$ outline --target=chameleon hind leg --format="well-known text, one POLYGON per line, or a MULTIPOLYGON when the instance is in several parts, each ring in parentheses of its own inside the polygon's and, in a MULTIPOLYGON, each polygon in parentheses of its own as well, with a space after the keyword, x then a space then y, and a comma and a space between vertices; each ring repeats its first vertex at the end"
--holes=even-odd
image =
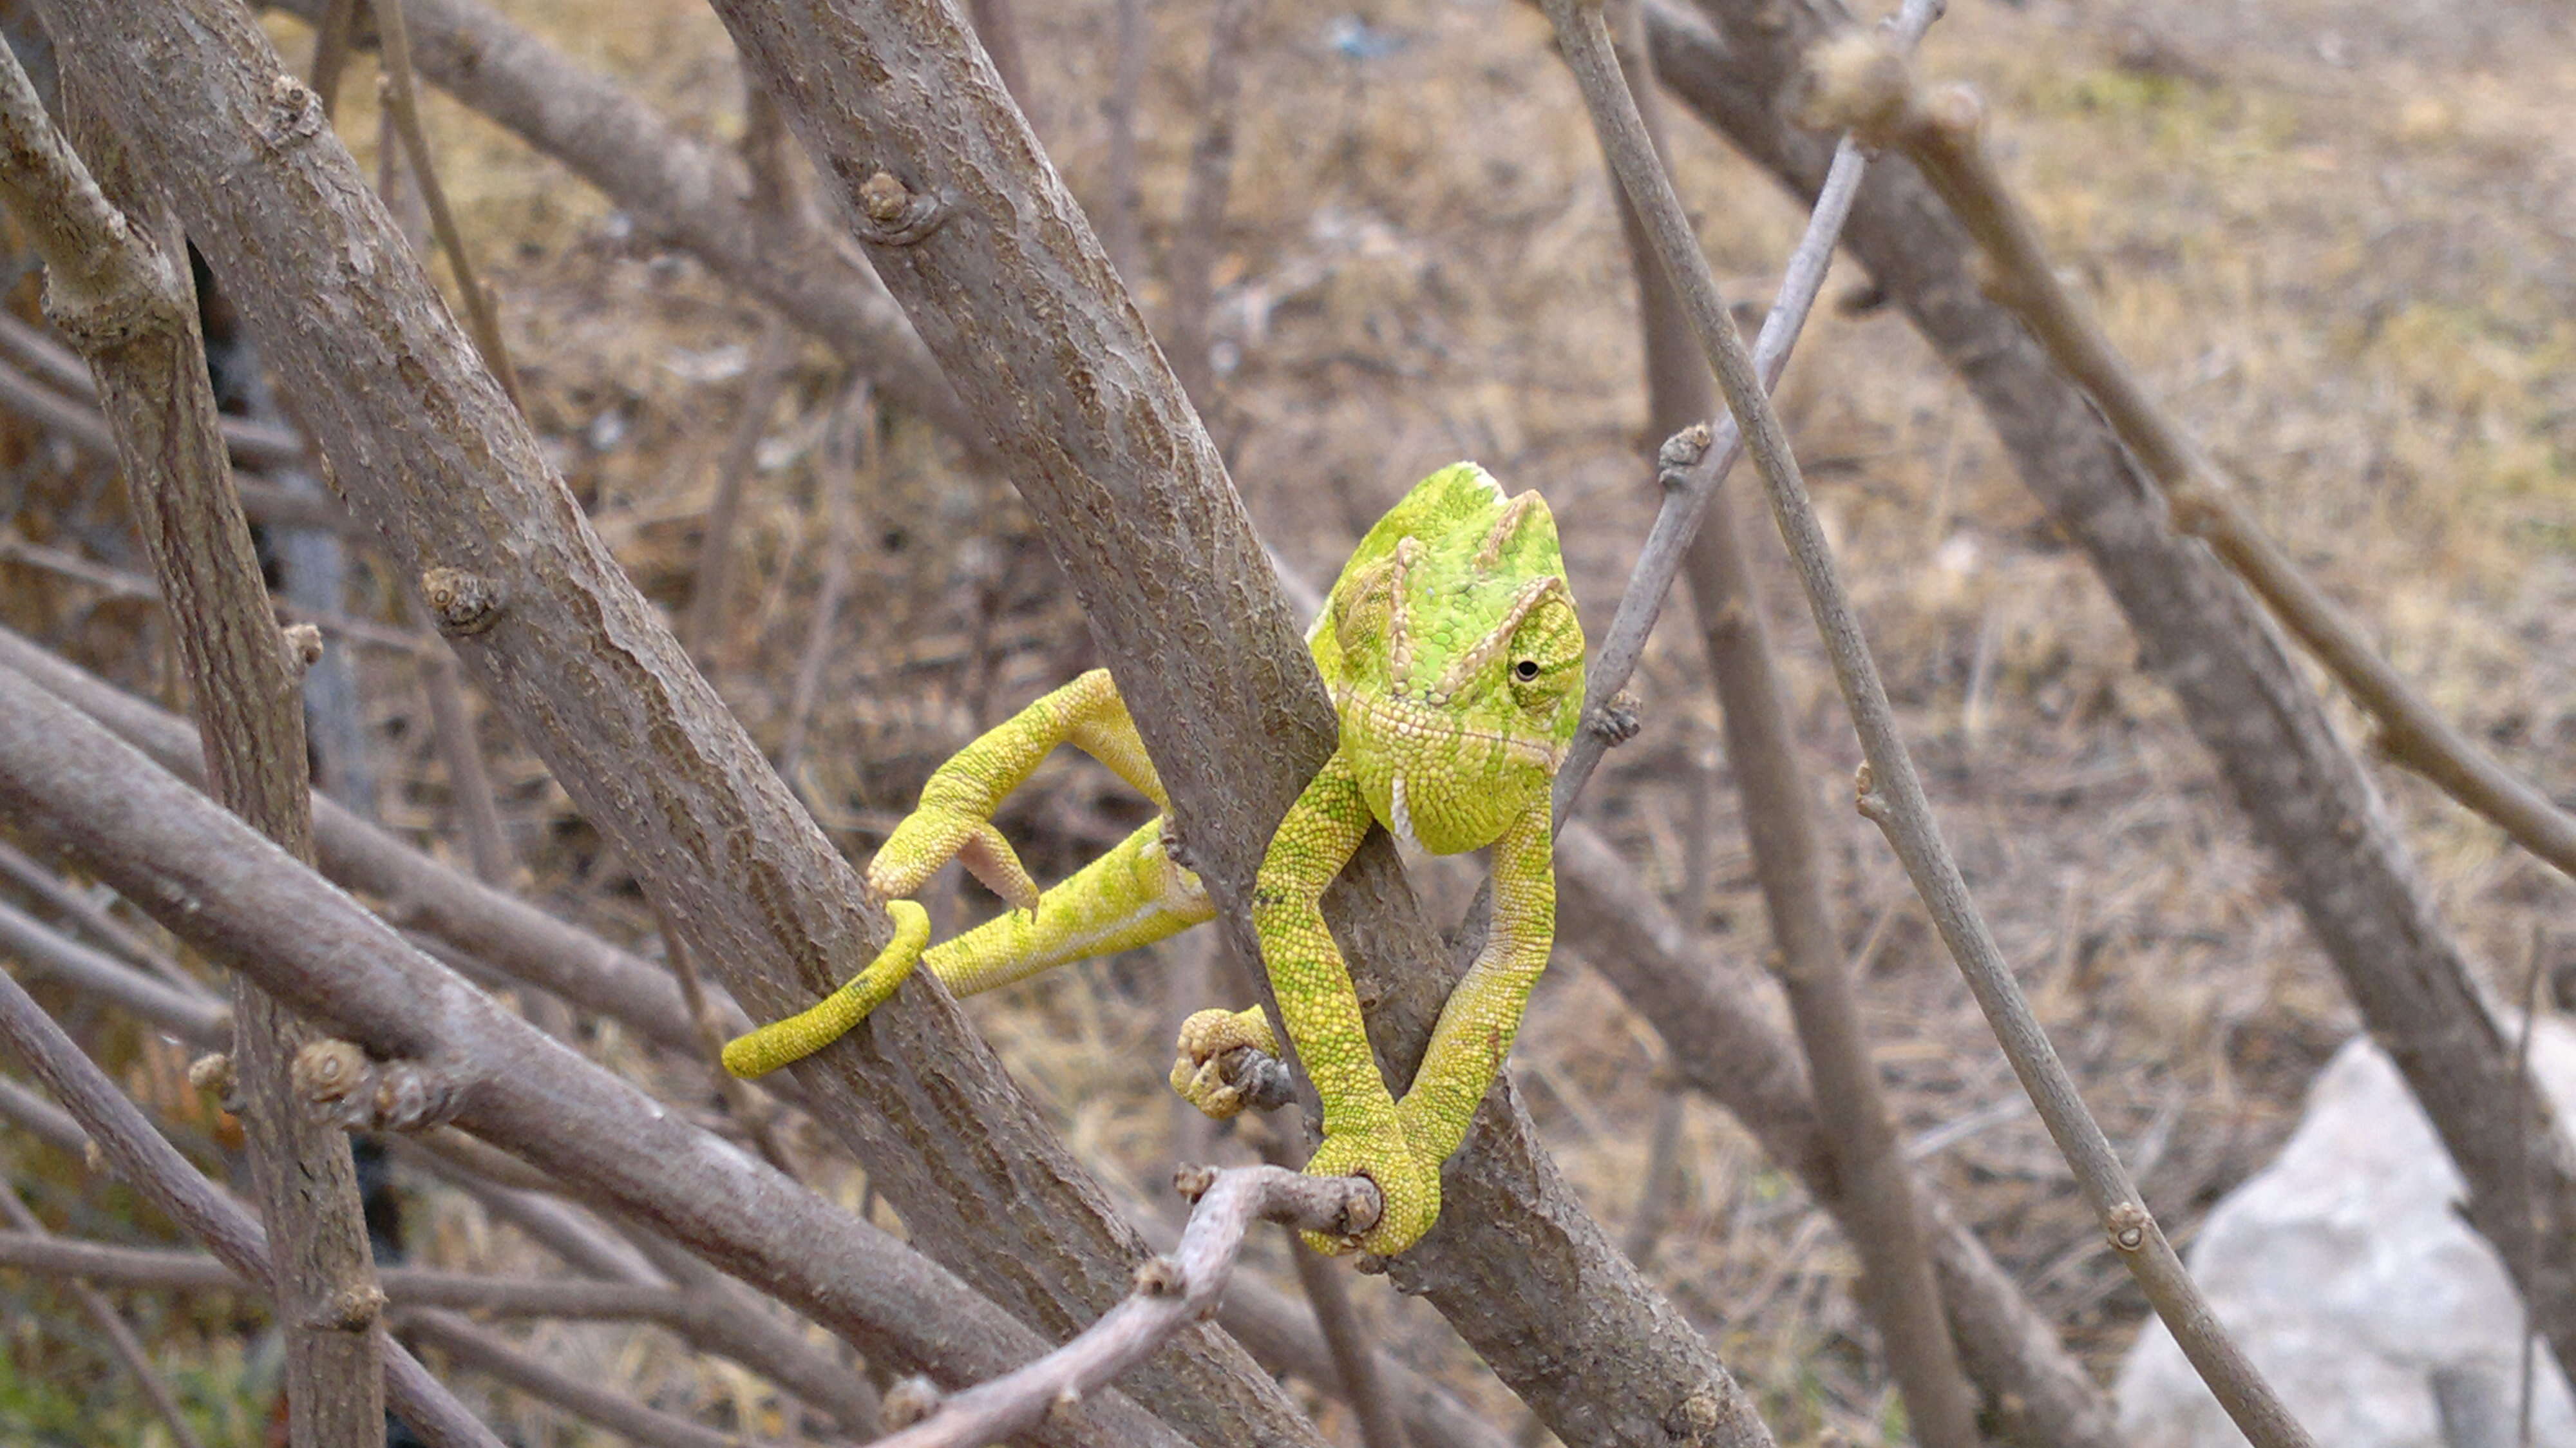
POLYGON ((1095 669, 1041 698, 957 752, 926 781, 918 807, 899 824, 867 868, 868 884, 888 900, 898 931, 884 951, 847 983, 807 1011, 739 1037, 723 1052, 727 1069, 740 1077, 759 1076, 820 1049, 851 1029, 899 986, 922 960, 961 991, 987 988, 1057 963, 1152 940, 1209 917, 1195 877, 1170 862, 1162 847, 1159 823, 1149 825, 1053 891, 1042 894, 990 816, 1060 743, 1080 747, 1164 809, 1169 801, 1108 671, 1095 669), (908 898, 953 857, 1018 910, 924 954, 928 916, 908 898), (1090 948, 1063 954, 1064 942, 1088 937, 1090 948))
POLYGON ((1040 897, 1035 911, 1012 910, 925 952, 929 923, 923 907, 907 899, 888 902, 898 927, 894 941, 871 964, 813 1008, 735 1039, 723 1051, 724 1066, 736 1076, 754 1077, 801 1059, 846 1034, 893 993, 918 965, 925 965, 956 993, 964 996, 1005 985, 1057 966, 1149 944, 1212 918, 1215 911, 1197 877, 1170 859, 1159 817, 1040 897))

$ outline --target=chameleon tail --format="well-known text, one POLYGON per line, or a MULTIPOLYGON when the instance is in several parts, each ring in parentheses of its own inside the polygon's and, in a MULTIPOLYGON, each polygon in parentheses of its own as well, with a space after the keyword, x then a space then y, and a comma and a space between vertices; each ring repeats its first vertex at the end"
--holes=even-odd
POLYGON ((893 994, 914 969, 928 941, 931 926, 926 910, 916 902, 900 899, 887 901, 887 910, 896 927, 892 941, 872 962, 831 994, 804 1012, 759 1028, 729 1042, 722 1051, 722 1062, 727 1071, 740 1078, 756 1078, 807 1056, 838 1040, 893 994))

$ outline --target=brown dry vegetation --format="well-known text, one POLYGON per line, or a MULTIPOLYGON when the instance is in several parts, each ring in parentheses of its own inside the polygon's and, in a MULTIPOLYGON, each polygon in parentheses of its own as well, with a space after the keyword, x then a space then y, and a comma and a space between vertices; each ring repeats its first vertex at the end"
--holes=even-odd
MULTIPOLYGON (((2576 778, 2576 260, 2576 52, 2554 7, 2274 1, 2212 13, 1962 0, 1926 44, 1926 70, 1980 87, 2005 161, 2129 357, 2246 488, 2262 518, 2442 708, 2548 787, 2576 778)), ((1784 404, 1941 814, 2001 941, 2105 1125, 2177 1237, 2286 1135, 2308 1076, 2356 1022, 2167 696, 2139 673, 2119 614, 2018 484, 1973 405, 1892 311, 1826 310, 1791 367, 1784 404)), ((1603 629, 1651 512, 1634 294, 1599 155, 1536 11, 1500 0, 1387 0, 1363 11, 1266 5, 1255 18, 1217 297, 1222 380, 1210 417, 1264 536, 1319 584, 1359 529, 1420 473, 1470 455, 1555 505, 1587 620, 1603 629)), ((690 261, 664 253, 553 164, 441 97, 431 114, 449 185, 500 293, 533 418, 637 581, 678 609, 761 315, 690 261)), ((856 588, 828 668, 800 786, 844 847, 861 857, 937 758, 1089 659, 1084 629, 1018 503, 919 423, 893 416, 862 466, 856 588)), ((1766 544, 1768 591, 1835 868, 1835 900, 1903 1126, 1998 1255, 2105 1375, 2143 1314, 1885 848, 1845 802, 1857 751, 1796 593, 1766 544)), ((1782 1442, 1881 1441, 1894 1404, 1848 1290, 1856 1268, 1826 1221, 1715 1107, 1688 1103, 1685 1185, 1652 1269, 1759 1393, 1782 1442)), ((1585 807, 1740 976, 1767 946, 1698 648, 1669 623, 1640 677, 1647 731, 1613 758, 1585 807)), ((1154 960, 1115 960, 979 1000, 975 1019, 1104 1177, 1154 1200, 1173 1160, 1162 1072, 1172 1025, 1154 960)), ((825 541, 815 472, 842 378, 814 347, 763 443, 709 673, 764 747, 777 744, 825 541)), ((1635 1214, 1660 1085, 1655 1039, 1563 939, 1514 1061, 1546 1136, 1591 1209, 1615 1228, 1635 1214)), ((2553 926, 2551 970, 2576 970, 2568 886, 2407 775, 2380 772, 2425 877, 2490 984, 2515 993, 2553 926)), ((514 16, 707 136, 737 134, 744 107, 722 28, 691 0, 542 0, 514 16)), ((660 949, 642 901, 532 758, 491 726, 485 741, 534 896, 650 953, 660 949)), ((1109 6, 1023 7, 1035 126, 1085 202, 1103 205, 1109 6)), ((1764 298, 1803 215, 1707 133, 1677 122, 1681 187, 1732 299, 1764 298)), ((776 1426, 763 1385, 651 1331, 546 1326, 533 1342, 580 1373, 717 1421, 776 1426)), ((1144 231, 1159 258, 1178 210, 1207 28, 1203 4, 1164 0, 1142 110, 1144 231)), ((366 656, 387 823, 454 847, 450 803, 410 664, 366 656)), ((0 582, 9 620, 145 687, 165 675, 146 613, 15 569, 0 582)), ((1004 817, 1040 877, 1058 876, 1137 817, 1103 772, 1065 760, 1004 817)), ((1362 1304, 1400 1355, 1513 1422, 1511 1402, 1432 1314, 1363 1281, 1362 1304)), ((35 451, 14 489, 23 528, 137 567, 108 510, 35 451)), ((407 1197, 414 1254, 444 1267, 538 1260, 464 1200, 422 1184, 407 1197)), ((167 1360, 241 1373, 223 1315, 173 1311, 149 1323, 167 1360)), ((608 1033, 596 1046, 693 1108, 715 1104, 703 1076, 649 1063, 608 1033)), ((856 1205, 863 1186, 818 1131, 794 1138, 808 1177, 856 1205)), ((531 1443, 600 1441, 513 1399, 487 1405, 531 1443)), ((126 1056, 138 1094, 187 1110, 165 1052, 126 1056)), ((375 147, 371 85, 358 70, 340 124, 364 159, 375 147)), ((12 1331, 10 1352, 70 1374, 115 1370, 12 1331)), ((1453 913, 1473 876, 1431 872, 1453 913)), ((11 1141, 11 1172, 60 1175, 11 1141)), ((1158 319, 1166 287, 1131 278, 1158 319)))

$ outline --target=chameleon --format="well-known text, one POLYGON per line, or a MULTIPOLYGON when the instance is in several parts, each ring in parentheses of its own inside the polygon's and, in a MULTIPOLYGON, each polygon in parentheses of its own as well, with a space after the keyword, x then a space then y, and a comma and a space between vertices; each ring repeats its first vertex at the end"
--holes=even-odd
MULTIPOLYGON (((1322 1141, 1305 1168, 1310 1175, 1363 1175, 1379 1188, 1384 1210, 1364 1233, 1306 1236, 1317 1251, 1397 1254, 1428 1232, 1440 1212, 1440 1173, 1503 1062, 1553 942, 1555 895, 1550 787, 1579 727, 1586 653, 1551 511, 1535 491, 1510 496, 1484 468, 1463 461, 1425 477, 1370 529, 1347 560, 1306 640, 1338 713, 1338 746, 1277 825, 1256 876, 1250 915, 1281 1018, 1322 1104, 1322 1141), (1493 912, 1488 942, 1446 1001, 1410 1090, 1396 1099, 1375 1065, 1349 970, 1326 927, 1319 899, 1375 825, 1435 855, 1490 848, 1493 912)), ((1060 743, 1088 752, 1168 814, 1170 801, 1109 672, 1094 669, 1033 703, 941 764, 866 869, 867 884, 887 900, 895 937, 874 961, 810 1010, 735 1038, 722 1053, 727 1070, 751 1078, 800 1059, 850 1031, 921 965, 962 996, 1071 962, 1144 945, 1214 917, 1217 908, 1197 877, 1173 857, 1163 815, 1043 893, 990 819, 997 806, 1060 743), (954 857, 1012 908, 934 948, 926 911, 909 897, 954 857)), ((1238 1047, 1280 1055, 1268 1017, 1259 1008, 1201 1010, 1182 1026, 1170 1084, 1197 1108, 1222 1120, 1245 1105, 1219 1066, 1238 1047)))

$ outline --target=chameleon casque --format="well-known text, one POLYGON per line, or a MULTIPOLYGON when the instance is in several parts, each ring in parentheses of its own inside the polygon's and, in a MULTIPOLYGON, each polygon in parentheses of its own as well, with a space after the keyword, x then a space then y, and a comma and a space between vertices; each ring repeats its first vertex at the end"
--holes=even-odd
MULTIPOLYGON (((1348 560, 1307 640, 1339 714, 1339 746, 1278 825, 1257 875, 1252 919, 1285 1027, 1322 1101, 1324 1140, 1306 1168, 1311 1175, 1366 1175, 1385 1198, 1380 1222, 1354 1239, 1307 1237, 1318 1250, 1399 1253, 1432 1227, 1440 1207, 1440 1172, 1507 1054, 1554 936, 1551 782, 1578 728, 1586 654, 1551 512, 1535 491, 1510 497, 1482 467, 1462 462, 1426 477, 1371 529, 1348 560), (1487 944, 1447 1001, 1411 1090, 1395 1100, 1375 1065, 1352 980, 1318 905, 1373 823, 1437 855, 1490 847, 1494 913, 1487 944)), ((943 763, 868 867, 869 883, 889 899, 897 935, 877 960, 812 1009, 732 1041, 723 1060, 734 1074, 753 1077, 801 1058, 847 1033, 922 963, 959 995, 989 989, 1071 961, 1141 946, 1211 918, 1217 911, 1196 877, 1168 856, 1162 817, 1043 894, 990 820, 995 808, 1060 743, 1087 751, 1168 812, 1169 800, 1110 675, 1097 669, 1038 700, 943 763), (927 951, 928 915, 909 897, 953 857, 1015 908, 927 951)), ((1259 1006, 1198 1012, 1183 1026, 1171 1079, 1177 1092, 1213 1117, 1231 1117, 1244 1104, 1217 1064, 1237 1046, 1280 1054, 1259 1006)))

